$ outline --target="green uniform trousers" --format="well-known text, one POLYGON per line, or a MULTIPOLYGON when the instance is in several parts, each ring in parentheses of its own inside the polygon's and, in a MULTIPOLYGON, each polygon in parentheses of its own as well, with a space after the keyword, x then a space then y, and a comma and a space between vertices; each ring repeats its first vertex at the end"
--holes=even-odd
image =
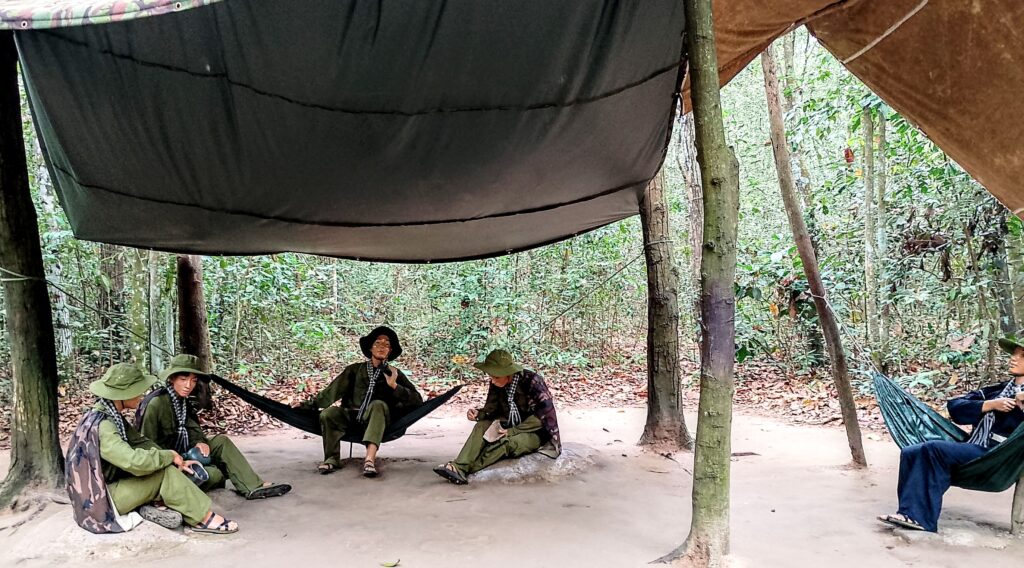
POLYGON ((368 404, 365 414, 365 424, 359 423, 356 419, 356 412, 338 407, 330 407, 323 410, 320 414, 324 451, 324 463, 330 463, 336 466, 341 466, 340 444, 347 433, 354 433, 363 428, 362 440, 363 444, 374 444, 380 446, 387 426, 390 422, 390 411, 386 402, 377 399, 368 404))
POLYGON ((458 456, 452 463, 465 475, 477 472, 505 458, 516 458, 537 451, 542 445, 539 431, 527 432, 512 431, 507 435, 495 442, 487 442, 483 437, 492 421, 484 420, 477 423, 458 456))
POLYGON ((184 474, 172 465, 148 475, 127 477, 108 484, 107 488, 111 499, 120 514, 125 514, 158 498, 164 502, 168 507, 181 513, 187 523, 194 526, 202 521, 211 509, 211 499, 184 474))
POLYGON ((204 466, 209 474, 209 480, 200 487, 205 491, 224 487, 225 481, 225 475, 232 483, 236 492, 246 496, 254 490, 262 486, 264 482, 254 470, 241 452, 227 436, 217 435, 208 441, 210 451, 211 465, 204 466))

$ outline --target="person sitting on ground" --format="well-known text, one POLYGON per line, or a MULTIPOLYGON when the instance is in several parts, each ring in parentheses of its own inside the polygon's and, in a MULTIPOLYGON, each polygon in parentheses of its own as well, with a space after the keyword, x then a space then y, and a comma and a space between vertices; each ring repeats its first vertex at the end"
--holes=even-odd
POLYGON ((137 408, 145 392, 157 381, 156 377, 146 374, 134 364, 122 363, 113 366, 99 379, 90 384, 89 389, 99 399, 81 420, 69 443, 66 459, 67 488, 72 501, 76 523, 93 533, 124 532, 137 524, 129 513, 138 509, 142 517, 170 528, 178 527, 184 519, 195 531, 222 534, 237 532, 239 525, 212 511, 210 498, 187 477, 196 462, 183 459, 177 451, 163 449, 147 438, 122 417, 123 410, 137 408), (155 500, 160 500, 166 507, 160 508, 149 506, 155 500))
POLYGON ((160 372, 159 377, 165 385, 147 395, 139 409, 136 419, 142 434, 166 449, 172 449, 181 454, 202 461, 209 478, 199 486, 205 491, 225 487, 225 474, 231 481, 235 491, 249 500, 261 499, 286 495, 291 489, 290 485, 264 482, 230 438, 225 435, 206 436, 191 405, 189 397, 200 378, 205 378, 206 374, 201 371, 198 357, 181 353, 171 359, 168 367, 160 372))
POLYGON ((937 531, 943 495, 951 484, 951 469, 971 461, 983 455, 1006 439, 1024 420, 1024 345, 1016 338, 1008 337, 999 340, 999 345, 1010 354, 1009 372, 1012 377, 1007 381, 970 392, 963 396, 949 400, 947 406, 951 419, 959 425, 973 425, 971 437, 966 442, 940 441, 935 440, 904 447, 901 452, 898 485, 899 507, 896 514, 879 516, 879 520, 892 525, 915 530, 937 531))
POLYGON ((474 363, 476 367, 491 377, 485 404, 481 409, 469 409, 466 418, 477 423, 456 459, 433 468, 435 472, 452 483, 460 485, 468 483, 468 475, 480 471, 504 458, 515 458, 537 451, 552 458, 557 458, 561 451, 560 437, 553 400, 546 384, 540 375, 517 364, 508 351, 499 349, 490 352, 483 362, 474 363))
POLYGON ((379 326, 358 341, 367 361, 350 364, 323 390, 309 401, 292 403, 293 408, 304 407, 322 409, 320 414, 325 460, 317 467, 320 474, 327 474, 341 468, 340 443, 347 434, 361 435, 367 452, 362 472, 365 477, 377 477, 378 471, 376 457, 386 429, 392 419, 413 409, 424 402, 416 388, 402 372, 388 364, 402 354, 402 348, 396 332, 385 326, 379 326), (333 405, 340 401, 340 406, 333 405))

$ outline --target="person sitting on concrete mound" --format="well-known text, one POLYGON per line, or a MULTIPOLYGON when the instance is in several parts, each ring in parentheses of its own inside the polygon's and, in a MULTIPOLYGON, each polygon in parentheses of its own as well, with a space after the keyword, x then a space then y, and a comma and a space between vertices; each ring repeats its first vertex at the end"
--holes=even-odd
POLYGON ((101 378, 91 383, 88 389, 99 398, 95 405, 85 414, 71 438, 66 456, 66 483, 76 521, 81 527, 94 533, 118 533, 133 529, 142 520, 129 513, 138 508, 142 517, 167 527, 177 527, 183 520, 197 532, 224 534, 238 532, 238 524, 212 511, 210 498, 187 477, 196 462, 183 459, 176 451, 163 449, 145 437, 122 416, 123 409, 136 409, 144 394, 157 381, 156 377, 146 374, 134 364, 122 363, 110 367, 101 378), (160 499, 168 509, 162 511, 147 504, 160 499))
POLYGON ((198 479, 200 487, 205 491, 225 487, 225 474, 231 481, 235 491, 247 499, 251 500, 282 496, 292 490, 290 485, 265 482, 253 469, 242 453, 226 435, 218 435, 207 438, 188 399, 199 379, 207 376, 200 369, 199 359, 195 356, 182 354, 172 358, 168 367, 161 371, 159 376, 165 386, 147 395, 140 406, 136 416, 136 424, 144 436, 154 441, 163 448, 170 449, 199 462, 206 468, 207 480, 198 479))
POLYGON ((556 459, 561 453, 560 437, 553 400, 546 384, 540 375, 517 364, 508 351, 497 349, 488 354, 484 361, 473 365, 491 377, 485 404, 481 409, 469 409, 466 418, 477 423, 456 459, 434 468, 434 472, 457 485, 468 484, 468 475, 484 469, 505 458, 517 458, 536 451, 556 459))

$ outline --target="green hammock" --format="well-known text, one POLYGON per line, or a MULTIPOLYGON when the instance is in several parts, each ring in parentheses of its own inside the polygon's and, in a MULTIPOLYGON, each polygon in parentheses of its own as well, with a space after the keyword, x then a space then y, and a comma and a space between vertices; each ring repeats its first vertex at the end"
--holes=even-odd
MULTIPOLYGON (((932 440, 965 442, 970 436, 956 425, 905 391, 894 380, 874 372, 873 379, 877 400, 887 427, 893 439, 901 448, 932 440)), ((952 484, 965 489, 993 492, 1004 491, 1017 483, 1024 471, 1024 425, 1020 425, 1004 442, 980 457, 954 468, 952 472, 952 484)))

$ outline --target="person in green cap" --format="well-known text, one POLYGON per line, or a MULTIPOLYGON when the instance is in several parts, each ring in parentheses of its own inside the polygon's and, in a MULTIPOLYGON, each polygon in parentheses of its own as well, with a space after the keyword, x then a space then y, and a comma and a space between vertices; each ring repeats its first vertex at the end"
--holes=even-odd
POLYGON ((349 365, 323 390, 310 400, 291 404, 296 408, 302 407, 319 409, 325 459, 317 468, 321 474, 332 473, 341 467, 340 444, 346 434, 360 433, 367 452, 361 473, 366 477, 376 477, 378 473, 376 457, 386 429, 393 419, 409 412, 423 403, 423 398, 416 388, 402 372, 388 364, 403 352, 396 332, 387 326, 380 326, 359 339, 359 345, 367 360, 349 365))
POLYGON ((557 458, 561 451, 560 436, 554 404, 549 389, 540 375, 517 364, 507 350, 498 349, 490 352, 484 360, 473 365, 490 376, 490 382, 484 407, 467 411, 467 419, 477 422, 456 459, 434 468, 434 472, 456 485, 468 484, 468 476, 506 458, 515 458, 537 451, 551 458, 557 458))
POLYGON ((168 508, 163 517, 149 519, 169 527, 178 526, 183 519, 194 531, 221 534, 238 532, 238 524, 212 511, 210 498, 187 477, 195 462, 186 460, 176 451, 163 449, 144 436, 122 416, 124 409, 136 409, 145 394, 158 379, 146 374, 134 364, 121 363, 113 366, 99 379, 90 384, 89 390, 99 398, 92 409, 86 413, 71 439, 66 456, 66 473, 67 489, 72 501, 76 523, 91 532, 97 533, 129 531, 135 524, 126 525, 120 520, 136 509, 148 510, 155 515, 161 514, 157 508, 148 505, 158 499, 168 508))
POLYGON ((209 477, 201 486, 204 491, 224 487, 226 477, 230 479, 235 491, 249 500, 261 499, 286 495, 291 489, 290 485, 265 482, 253 469, 242 453, 226 435, 218 435, 208 438, 199 424, 197 415, 188 398, 200 378, 206 378, 207 374, 201 371, 198 357, 180 353, 171 359, 168 367, 159 372, 159 378, 165 385, 146 396, 136 414, 136 423, 142 434, 166 449, 172 449, 180 454, 197 460, 205 467, 209 477))
POLYGON ((1024 422, 1024 343, 1014 335, 998 340, 999 346, 1010 355, 1008 371, 1010 376, 1008 380, 973 391, 948 401, 947 408, 951 419, 958 424, 972 427, 970 438, 965 442, 934 440, 905 447, 901 450, 898 487, 898 508, 897 513, 879 516, 880 521, 903 528, 936 532, 944 494, 951 485, 951 472, 954 467, 971 461, 983 455, 1000 444, 1024 422))

